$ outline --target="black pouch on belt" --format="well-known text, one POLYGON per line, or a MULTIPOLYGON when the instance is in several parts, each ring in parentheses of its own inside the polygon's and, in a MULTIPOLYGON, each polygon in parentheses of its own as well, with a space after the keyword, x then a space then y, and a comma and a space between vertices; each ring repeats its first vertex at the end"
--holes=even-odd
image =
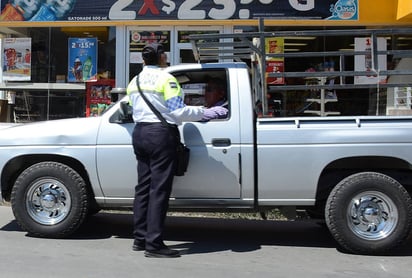
POLYGON ((189 162, 190 154, 190 149, 183 144, 184 143, 179 142, 177 146, 176 156, 176 167, 175 176, 183 176, 187 170, 189 162))

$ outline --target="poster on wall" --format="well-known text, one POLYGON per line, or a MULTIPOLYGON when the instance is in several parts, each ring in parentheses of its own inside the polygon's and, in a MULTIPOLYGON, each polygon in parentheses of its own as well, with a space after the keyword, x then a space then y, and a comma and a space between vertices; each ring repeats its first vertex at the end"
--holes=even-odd
POLYGON ((141 54, 143 48, 146 44, 153 43, 161 43, 169 60, 170 54, 170 31, 139 31, 135 30, 130 32, 130 64, 139 64, 143 63, 143 60, 141 54))
MULTIPOLYGON (((282 54, 284 51, 284 38, 279 38, 274 37, 270 38, 265 38, 265 52, 272 54, 282 54)), ((284 73, 284 57, 266 57, 266 73, 284 73)), ((278 85, 285 83, 284 77, 273 77, 267 76, 267 85, 278 85)))
POLYGON ((31 77, 31 38, 3 38, 3 81, 30 81, 31 77))
MULTIPOLYGON (((0 61, 3 66, 2 67, 0 71, 0 81, 2 84, 3 80, 3 71, 5 67, 4 67, 6 59, 5 61, 5 55, 3 55, 0 57, 0 61)), ((2 44, 3 40, 2 42, 2 39, 0 39, 0 50, 2 50, 3 49, 2 44)))
POLYGON ((97 81, 97 38, 69 38, 68 43, 68 82, 82 82, 97 81))
POLYGON ((204 0, 143 0, 139 1, 125 0, 66 0, 62 1, 22 0, 1 0, 1 8, 0 21, 99 21, 122 20, 216 20, 247 19, 268 18, 272 19, 335 20, 358 20, 358 0, 235 0, 216 1, 204 0))
MULTIPOLYGON (((373 69, 375 63, 373 63, 373 48, 372 39, 369 37, 366 38, 355 38, 355 51, 365 51, 367 55, 355 55, 354 57, 355 71, 365 71, 371 73, 364 76, 355 76, 354 83, 357 84, 375 84, 385 82, 387 75, 376 75, 376 71, 386 71, 387 67, 387 55, 378 55, 378 68, 373 69)), ((377 40, 378 51, 387 51, 387 43, 385 38, 379 37, 377 40)))

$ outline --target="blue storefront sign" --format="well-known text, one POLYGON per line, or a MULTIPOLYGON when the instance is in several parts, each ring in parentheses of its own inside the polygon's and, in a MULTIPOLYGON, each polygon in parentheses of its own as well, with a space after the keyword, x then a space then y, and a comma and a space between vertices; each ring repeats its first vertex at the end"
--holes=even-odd
POLYGON ((1 0, 1 10, 0 21, 100 21, 123 20, 157 20, 161 19, 170 20, 176 19, 181 20, 218 20, 263 18, 268 19, 303 19, 326 20, 358 20, 358 0, 227 0, 223 1, 199 0, 82 0, 68 0, 64 1, 58 0, 1 0))
POLYGON ((78 82, 97 81, 97 38, 69 38, 68 43, 68 82, 78 82))

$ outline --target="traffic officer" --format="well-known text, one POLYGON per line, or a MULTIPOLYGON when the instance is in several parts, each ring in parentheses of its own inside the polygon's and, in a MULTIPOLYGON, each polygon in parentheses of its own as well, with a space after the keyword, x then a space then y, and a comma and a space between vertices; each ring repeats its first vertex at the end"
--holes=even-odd
POLYGON ((144 66, 140 74, 132 79, 127 88, 130 103, 133 107, 133 119, 136 124, 132 136, 132 142, 137 161, 138 183, 135 188, 135 194, 133 211, 134 215, 134 228, 133 232, 134 238, 133 251, 145 250, 145 257, 159 257, 163 258, 180 256, 179 252, 166 246, 163 241, 163 231, 168 205, 169 198, 171 193, 175 167, 176 148, 179 141, 179 132, 177 128, 183 121, 199 121, 206 115, 227 113, 227 109, 222 107, 205 108, 197 106, 188 106, 184 104, 180 85, 174 77, 166 71, 162 70, 161 66, 165 65, 167 58, 161 44, 152 43, 145 46, 142 51, 144 66), (147 98, 173 128, 162 125, 160 120, 152 111, 141 96, 136 82, 138 78, 141 90, 147 98))

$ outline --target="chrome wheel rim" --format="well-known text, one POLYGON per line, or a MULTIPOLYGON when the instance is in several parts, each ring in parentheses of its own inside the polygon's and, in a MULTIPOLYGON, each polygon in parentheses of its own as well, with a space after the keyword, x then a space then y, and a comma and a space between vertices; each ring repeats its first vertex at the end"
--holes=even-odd
POLYGON ((54 225, 64 220, 70 211, 71 205, 71 200, 69 192, 65 186, 60 182, 54 179, 41 179, 32 184, 26 195, 26 205, 28 213, 32 219, 41 224, 46 225, 54 225))
POLYGON ((363 239, 370 240, 380 240, 386 238, 394 231, 399 219, 399 215, 397 207, 390 197, 380 192, 374 191, 368 191, 356 195, 351 201, 348 207, 347 216, 349 228, 358 236, 363 239))

